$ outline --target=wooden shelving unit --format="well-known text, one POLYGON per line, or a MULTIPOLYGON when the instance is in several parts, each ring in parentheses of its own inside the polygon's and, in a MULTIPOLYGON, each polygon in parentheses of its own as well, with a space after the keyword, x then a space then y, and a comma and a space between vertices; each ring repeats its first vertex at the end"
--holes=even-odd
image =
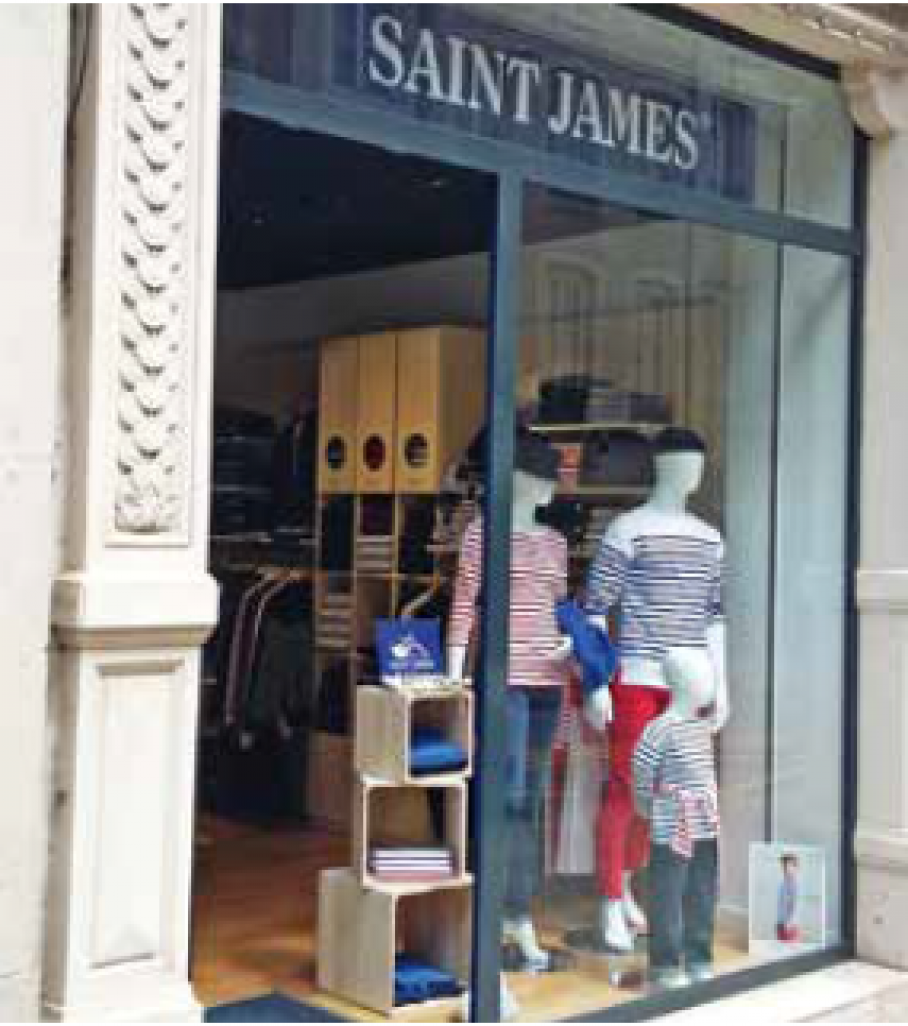
MULTIPOLYGON (((361 650, 372 646, 375 619, 396 617, 409 600, 441 583, 452 572, 454 549, 432 547, 430 531, 414 560, 409 518, 433 525, 439 513, 438 495, 446 469, 464 452, 480 428, 485 404, 484 376, 485 334, 477 329, 440 325, 323 340, 320 359, 319 449, 313 583, 316 648, 315 670, 318 680, 337 683, 343 673, 352 720, 357 687, 370 680, 361 650), (327 607, 346 595, 350 613, 350 632, 341 632, 327 607)), ((337 793, 352 780, 354 721, 344 735, 314 731, 313 758, 326 758, 336 773, 339 759, 346 758, 345 770, 329 795, 320 790, 326 778, 320 767, 310 767, 308 805, 313 817, 346 826, 350 792, 337 793)))
MULTIPOLYGON (((467 869, 467 821, 468 779, 472 766, 472 696, 465 686, 451 683, 432 690, 366 686, 357 690, 356 772, 353 799, 352 866, 320 873, 317 974, 319 988, 386 1015, 423 1006, 396 1006, 394 991, 395 955, 401 950, 453 975, 465 986, 469 978, 471 950, 471 875, 467 869), (440 845, 453 852, 453 875, 440 881, 384 882, 369 872, 369 852, 376 846, 398 843, 413 846, 440 845), (410 773, 410 745, 413 727, 421 723, 434 726, 453 740, 467 740, 468 765, 460 771, 421 777, 410 773), (427 814, 429 793, 439 794, 443 803, 443 839, 433 837, 427 814)), ((426 1002, 433 1009, 458 999, 426 1002)))
POLYGON ((595 433, 606 433, 612 431, 635 431, 647 436, 654 436, 669 425, 664 423, 622 420, 568 423, 535 423, 528 426, 531 432, 544 435, 561 436, 582 436, 595 433))

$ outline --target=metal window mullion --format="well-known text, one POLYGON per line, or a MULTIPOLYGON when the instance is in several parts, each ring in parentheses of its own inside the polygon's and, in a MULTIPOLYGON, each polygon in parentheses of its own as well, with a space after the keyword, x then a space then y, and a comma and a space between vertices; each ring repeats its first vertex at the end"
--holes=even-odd
POLYGON ((475 855, 476 880, 473 905, 472 1022, 494 1022, 500 1018, 500 938, 504 891, 504 809, 505 767, 502 740, 505 728, 505 693, 507 672, 510 583, 510 550, 515 409, 515 382, 518 342, 522 183, 518 175, 502 175, 499 179, 496 231, 493 250, 490 322, 492 326, 487 369, 487 484, 484 506, 483 569, 480 610, 480 658, 477 677, 477 779, 474 791, 475 855))

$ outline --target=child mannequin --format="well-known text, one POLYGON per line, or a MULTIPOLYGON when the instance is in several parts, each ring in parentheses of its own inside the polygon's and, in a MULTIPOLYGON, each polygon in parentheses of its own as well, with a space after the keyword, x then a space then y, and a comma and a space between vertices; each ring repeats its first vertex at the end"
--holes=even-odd
POLYGON ((713 668, 705 652, 695 649, 669 649, 662 666, 672 695, 668 709, 646 726, 635 750, 633 760, 634 798, 638 813, 650 821, 652 838, 649 871, 649 980, 654 989, 670 989, 711 978, 718 861, 718 800, 710 724, 702 712, 714 703, 716 687, 713 668))

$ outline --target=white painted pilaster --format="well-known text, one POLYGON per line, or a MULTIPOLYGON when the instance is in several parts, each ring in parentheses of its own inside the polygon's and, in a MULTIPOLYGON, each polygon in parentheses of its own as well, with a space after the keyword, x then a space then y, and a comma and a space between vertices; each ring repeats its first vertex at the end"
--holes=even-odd
POLYGON ((221 11, 217 5, 148 5, 92 5, 87 71, 79 109, 68 193, 72 211, 72 285, 66 368, 69 495, 65 507, 64 569, 55 583, 52 615, 58 644, 51 688, 56 735, 44 998, 45 1016, 66 1021, 186 1021, 200 1016, 188 982, 188 936, 199 647, 216 618, 216 589, 206 570, 221 11))
POLYGON ((857 867, 857 943, 860 956, 891 966, 908 968, 908 741, 908 476, 903 472, 908 435, 908 347, 905 334, 908 323, 908 291, 905 287, 908 243, 908 77, 870 72, 849 77, 847 84, 857 122, 876 135, 871 142, 868 220, 868 249, 864 354, 861 523, 862 541, 857 587, 860 620, 858 821, 855 840, 857 867))

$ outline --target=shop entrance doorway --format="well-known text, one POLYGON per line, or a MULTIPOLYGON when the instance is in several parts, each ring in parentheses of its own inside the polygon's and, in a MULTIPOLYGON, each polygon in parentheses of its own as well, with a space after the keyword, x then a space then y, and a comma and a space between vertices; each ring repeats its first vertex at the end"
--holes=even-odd
MULTIPOLYGON (((376 680, 375 621, 415 610, 444 624, 456 549, 450 534, 471 508, 469 447, 482 429, 491 247, 494 235, 496 192, 493 177, 227 112, 222 123, 216 344, 209 569, 220 585, 220 623, 204 654, 193 888, 192 977, 197 997, 207 1007, 278 991, 351 1018, 374 1019, 374 1014, 318 992, 316 976, 318 890, 321 871, 351 865, 355 691, 376 680), (456 405, 439 393, 453 385, 456 405)), ((434 843, 432 808, 411 802, 390 810, 384 827, 391 841, 434 843)))

